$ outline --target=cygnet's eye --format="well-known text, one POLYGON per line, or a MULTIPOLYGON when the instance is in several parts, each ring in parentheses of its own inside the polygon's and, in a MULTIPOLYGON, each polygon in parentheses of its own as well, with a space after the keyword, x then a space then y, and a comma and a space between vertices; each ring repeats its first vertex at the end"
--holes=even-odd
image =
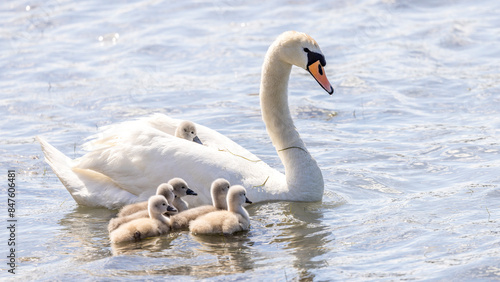
POLYGON ((192 132, 191 130, 191 134, 194 134, 193 130, 192 132))

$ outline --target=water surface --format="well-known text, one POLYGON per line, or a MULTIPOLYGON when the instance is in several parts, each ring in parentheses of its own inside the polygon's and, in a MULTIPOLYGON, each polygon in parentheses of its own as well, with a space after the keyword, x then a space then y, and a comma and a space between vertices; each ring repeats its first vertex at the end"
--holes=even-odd
MULTIPOLYGON (((0 277, 23 280, 192 279, 207 278, 218 280, 408 280, 498 280, 500 276, 500 141, 500 18, 498 1, 313 1, 136 1, 31 1, 10 1, 0 4, 0 106, 2 113, 0 146, 2 171, 17 170, 17 275, 10 275, 3 262, 0 277), (43 135, 50 143, 72 158, 83 155, 81 144, 102 126, 154 113, 165 113, 175 118, 190 119, 224 133, 271 165, 283 171, 261 121, 258 99, 260 68, 267 48, 277 35, 286 30, 300 30, 316 38, 327 58, 326 72, 336 91, 332 97, 325 93, 306 71, 294 67, 290 84, 290 106, 297 127, 323 172, 326 187, 322 203, 273 202, 250 205, 251 231, 231 237, 199 237, 183 232, 127 245, 111 246, 105 227, 115 211, 78 206, 45 162, 34 136, 43 135)), ((2 202, 6 203, 7 187, 2 185, 2 202)), ((7 252, 6 242, 1 249, 3 258, 7 252)), ((1 227, 3 239, 9 235, 1 227)))

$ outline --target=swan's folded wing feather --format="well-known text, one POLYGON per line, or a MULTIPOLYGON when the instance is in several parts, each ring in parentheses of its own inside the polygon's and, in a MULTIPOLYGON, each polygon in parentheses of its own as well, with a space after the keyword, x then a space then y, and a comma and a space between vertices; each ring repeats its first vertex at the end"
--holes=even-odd
POLYGON ((185 179, 191 188, 200 194, 195 197, 186 197, 190 205, 197 206, 203 204, 210 204, 211 200, 210 191, 210 185, 213 180, 219 178, 225 178, 231 183, 238 183, 250 187, 263 184, 267 177, 278 173, 263 162, 253 162, 226 152, 175 137, 159 130, 150 127, 133 129, 120 133, 123 141, 88 153, 75 161, 75 168, 92 170, 108 177, 124 190, 136 196, 136 201, 146 200, 150 196, 154 194, 157 186, 161 183, 168 182, 171 178, 178 177, 185 179))

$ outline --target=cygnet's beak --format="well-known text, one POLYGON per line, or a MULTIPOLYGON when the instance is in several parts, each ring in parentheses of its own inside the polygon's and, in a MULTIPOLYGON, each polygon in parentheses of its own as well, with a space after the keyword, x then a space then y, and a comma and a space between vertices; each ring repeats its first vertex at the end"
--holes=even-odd
POLYGON ((190 195, 197 196, 197 193, 192 190, 188 188, 186 192, 187 195, 190 195))
POLYGON ((203 144, 199 138, 197 137, 199 136, 195 136, 193 139, 193 142, 195 142, 199 144, 203 145, 203 144))
POLYGON ((324 68, 320 62, 320 60, 319 60, 312 63, 307 66, 307 69, 309 72, 322 87, 323 89, 327 91, 330 95, 333 94, 334 90, 327 78, 325 72, 324 68))
POLYGON ((247 203, 252 204, 252 203, 246 196, 245 199, 246 197, 245 203, 247 203))
POLYGON ((176 211, 178 210, 173 207, 169 205, 168 204, 167 211, 170 212, 178 212, 176 211))

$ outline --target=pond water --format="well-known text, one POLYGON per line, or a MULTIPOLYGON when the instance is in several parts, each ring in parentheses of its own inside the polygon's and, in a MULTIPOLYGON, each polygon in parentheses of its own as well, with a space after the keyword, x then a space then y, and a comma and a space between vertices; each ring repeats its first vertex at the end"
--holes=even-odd
POLYGON ((290 281, 297 280, 499 280, 500 272, 500 2, 492 0, 478 1, 401 1, 397 0, 311 1, 81 1, 5 1, 0 4, 0 108, 3 115, 0 137, 4 183, 1 187, 4 227, 0 228, 2 263, 0 267, 2 280, 89 280, 134 279, 290 281), (288 29, 309 33, 320 44, 327 61, 326 71, 336 91, 332 97, 322 90, 306 71, 294 67, 289 87, 289 100, 295 124, 323 172, 326 187, 322 203, 271 202, 248 205, 252 230, 230 237, 201 237, 182 232, 113 248, 105 227, 116 211, 78 206, 46 163, 35 135, 41 135, 72 159, 83 155, 81 144, 102 126, 156 113, 192 120, 221 132, 283 172, 283 168, 261 121, 258 95, 261 65, 267 48, 277 35, 288 29), (7 170, 16 170, 15 236, 16 274, 11 274, 5 259, 9 254, 7 170))

